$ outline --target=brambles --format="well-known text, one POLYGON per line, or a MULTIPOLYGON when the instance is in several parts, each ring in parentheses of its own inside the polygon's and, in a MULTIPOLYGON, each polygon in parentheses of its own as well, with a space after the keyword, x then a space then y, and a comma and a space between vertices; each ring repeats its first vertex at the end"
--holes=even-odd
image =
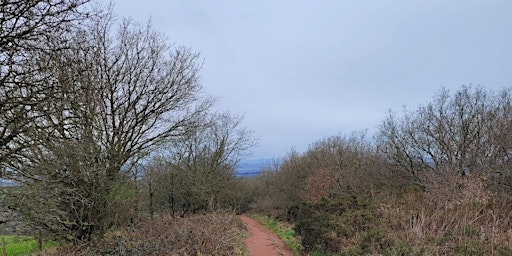
MULTIPOLYGON (((295 224, 295 230, 302 238, 302 244, 306 252, 320 252, 330 254, 338 252, 343 248, 351 248, 358 245, 350 238, 361 236, 375 226, 377 218, 375 209, 372 209, 373 204, 367 200, 372 200, 364 197, 357 198, 362 195, 344 193, 332 198, 325 198, 314 203, 306 203, 290 208, 287 213, 287 218, 295 224)), ((361 252, 366 253, 370 253, 375 252, 365 247, 361 252)))
POLYGON ((253 184, 255 188, 253 210, 263 214, 268 213, 290 221, 301 238, 305 253, 317 254, 354 255, 506 255, 512 250, 512 225, 509 214, 512 210, 510 159, 510 131, 512 102, 509 90, 505 89, 497 94, 487 91, 482 88, 463 87, 452 96, 445 90, 434 98, 434 102, 407 114, 401 119, 391 114, 384 122, 380 132, 373 141, 360 136, 353 136, 348 138, 332 137, 313 143, 309 150, 302 154, 294 152, 285 159, 280 167, 254 180, 253 184))
POLYGON ((240 255, 244 237, 245 227, 236 215, 224 212, 217 212, 208 214, 191 216, 184 218, 174 218, 168 215, 159 216, 152 219, 146 219, 132 227, 124 227, 108 232, 102 240, 90 245, 63 246, 55 252, 49 252, 44 255, 240 255))

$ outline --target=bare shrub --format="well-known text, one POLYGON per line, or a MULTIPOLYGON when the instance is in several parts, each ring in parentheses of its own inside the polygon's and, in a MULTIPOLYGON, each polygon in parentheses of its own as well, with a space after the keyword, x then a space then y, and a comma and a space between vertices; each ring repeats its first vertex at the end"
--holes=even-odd
POLYGON ((334 183, 334 179, 330 176, 330 172, 324 169, 318 171, 307 179, 307 183, 306 192, 307 190, 306 201, 309 202, 315 202, 321 199, 330 195, 330 191, 334 183))
POLYGON ((382 123, 378 136, 380 150, 396 168, 404 169, 415 175, 419 172, 426 170, 436 170, 445 168, 458 173, 463 176, 471 173, 484 171, 510 165, 510 150, 511 146, 509 137, 512 117, 510 109, 512 108, 512 97, 510 88, 501 90, 499 94, 481 87, 463 86, 453 94, 445 89, 441 90, 430 103, 420 107, 415 111, 406 111, 402 117, 397 117, 392 111, 382 123))
POLYGON ((88 244, 80 246, 64 246, 53 252, 49 252, 45 255, 230 255, 241 254, 244 235, 246 228, 236 215, 224 212, 217 212, 212 214, 196 215, 185 218, 174 218, 169 215, 160 216, 150 220, 146 220, 133 227, 128 227, 112 231, 106 234, 103 240, 97 244, 88 244))
POLYGON ((358 132, 348 136, 333 136, 313 143, 305 153, 291 152, 281 163, 258 177, 253 181, 256 192, 254 205, 257 211, 259 207, 264 207, 266 211, 273 210, 282 211, 302 203, 318 201, 324 197, 334 197, 339 194, 350 193, 357 191, 368 191, 386 183, 388 178, 380 172, 385 162, 381 155, 377 152, 373 144, 366 136, 366 132, 358 132))
POLYGON ((425 186, 427 199, 430 200, 436 201, 440 199, 444 199, 443 202, 448 208, 452 208, 455 205, 463 204, 469 202, 469 203, 486 204, 491 196, 490 192, 487 188, 488 175, 482 173, 469 176, 470 177, 462 177, 446 170, 439 170, 435 172, 427 172, 422 174, 421 177, 425 186))
POLYGON ((381 193, 379 209, 383 219, 384 228, 392 230, 396 240, 400 241, 408 249, 411 254, 427 255, 436 254, 451 254, 506 255, 512 251, 512 223, 508 215, 512 209, 510 200, 505 195, 489 190, 489 177, 485 175, 475 175, 465 178, 460 177, 456 172, 445 171, 441 172, 424 174, 422 178, 426 185, 427 192, 417 192, 404 198, 398 198, 392 194, 381 193))

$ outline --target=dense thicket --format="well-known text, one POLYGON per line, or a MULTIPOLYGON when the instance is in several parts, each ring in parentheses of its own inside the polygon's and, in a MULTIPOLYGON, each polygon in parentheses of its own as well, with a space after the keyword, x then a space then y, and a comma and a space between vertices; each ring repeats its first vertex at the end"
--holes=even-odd
POLYGON ((208 121, 192 133, 173 141, 162 147, 160 153, 147 162, 144 168, 144 178, 142 182, 147 189, 148 203, 148 208, 152 216, 156 212, 169 212, 173 215, 178 214, 182 217, 189 213, 208 210, 214 210, 218 208, 237 210, 243 207, 240 201, 239 181, 235 176, 235 169, 242 157, 246 155, 256 142, 252 133, 241 126, 241 118, 225 113, 221 114, 212 114, 208 121))
POLYGON ((336 136, 316 142, 304 153, 291 152, 283 161, 247 184, 252 200, 251 210, 266 214, 271 214, 284 221, 289 221, 300 236, 306 253, 345 255, 364 255, 371 254, 394 255, 507 255, 512 253, 512 223, 508 217, 512 200, 512 177, 510 173, 510 145, 511 104, 510 89, 504 89, 496 93, 481 87, 464 86, 454 93, 443 89, 434 97, 433 101, 401 116, 392 113, 384 120, 376 137, 372 139, 356 134, 347 138, 336 136))
POLYGON ((363 131, 348 137, 338 136, 330 137, 312 144, 306 152, 301 154, 293 151, 280 163, 263 172, 260 177, 252 182, 253 189, 259 198, 257 207, 261 209, 271 209, 282 210, 302 202, 312 202, 317 201, 324 197, 334 196, 343 192, 371 188, 374 184, 366 184, 369 178, 380 175, 379 170, 383 168, 384 159, 377 152, 374 146, 363 131))

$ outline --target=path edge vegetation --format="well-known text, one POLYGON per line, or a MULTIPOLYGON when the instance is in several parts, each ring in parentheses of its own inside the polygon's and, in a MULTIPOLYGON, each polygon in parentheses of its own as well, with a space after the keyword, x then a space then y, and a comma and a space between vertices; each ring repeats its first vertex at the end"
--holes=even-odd
POLYGON ((262 224, 267 227, 273 232, 277 234, 280 239, 284 241, 287 246, 292 250, 295 255, 301 255, 302 250, 304 249, 301 243, 299 238, 294 230, 283 223, 276 220, 274 218, 261 216, 261 215, 254 214, 250 216, 255 219, 262 224))
MULTIPOLYGON (((41 252, 38 247, 39 240, 36 238, 31 236, 15 235, 0 235, 0 252, 3 256, 4 249, 7 255, 30 255, 41 252)), ((58 247, 60 243, 53 241, 43 241, 42 246, 42 251, 50 250, 50 249, 58 247)))

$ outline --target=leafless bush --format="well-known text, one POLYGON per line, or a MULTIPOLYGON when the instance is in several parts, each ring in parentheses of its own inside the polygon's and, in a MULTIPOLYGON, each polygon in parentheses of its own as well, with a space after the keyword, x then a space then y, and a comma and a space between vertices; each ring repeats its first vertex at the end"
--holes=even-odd
POLYGON ((464 86, 452 94, 446 89, 441 90, 430 103, 420 106, 416 111, 406 111, 402 117, 397 117, 392 111, 382 123, 378 136, 380 150, 395 167, 406 170, 415 175, 419 172, 426 170, 448 169, 461 175, 488 170, 510 165, 510 149, 512 145, 509 138, 512 121, 512 96, 510 88, 504 89, 497 93, 482 87, 464 86))
POLYGON ((509 216, 511 209, 511 201, 505 194, 489 191, 489 177, 485 175, 474 175, 464 178, 450 171, 425 174, 422 178, 425 184, 427 192, 418 192, 399 198, 392 194, 380 194, 380 211, 383 217, 383 229, 392 229, 394 238, 402 243, 413 253, 424 252, 418 255, 434 254, 452 254, 506 255, 512 251, 512 222, 509 216))
POLYGON ((161 155, 153 157, 144 167, 142 180, 147 194, 147 204, 150 214, 158 212, 168 212, 182 216, 201 211, 209 211, 213 208, 238 208, 241 202, 235 202, 242 199, 234 192, 240 187, 234 173, 236 166, 243 156, 247 155, 256 142, 251 132, 242 127, 242 117, 225 113, 221 114, 212 114, 196 129, 185 136, 175 139, 161 147, 161 155))
POLYGON ((232 255, 241 254, 241 249, 243 246, 243 240, 246 230, 243 224, 236 215, 224 212, 216 212, 216 213, 201 215, 196 215, 185 218, 174 218, 168 215, 158 217, 151 220, 146 220, 131 228, 124 228, 112 231, 106 234, 104 239, 100 243, 80 246, 63 246, 54 252, 49 252, 45 255, 160 255, 232 255))

